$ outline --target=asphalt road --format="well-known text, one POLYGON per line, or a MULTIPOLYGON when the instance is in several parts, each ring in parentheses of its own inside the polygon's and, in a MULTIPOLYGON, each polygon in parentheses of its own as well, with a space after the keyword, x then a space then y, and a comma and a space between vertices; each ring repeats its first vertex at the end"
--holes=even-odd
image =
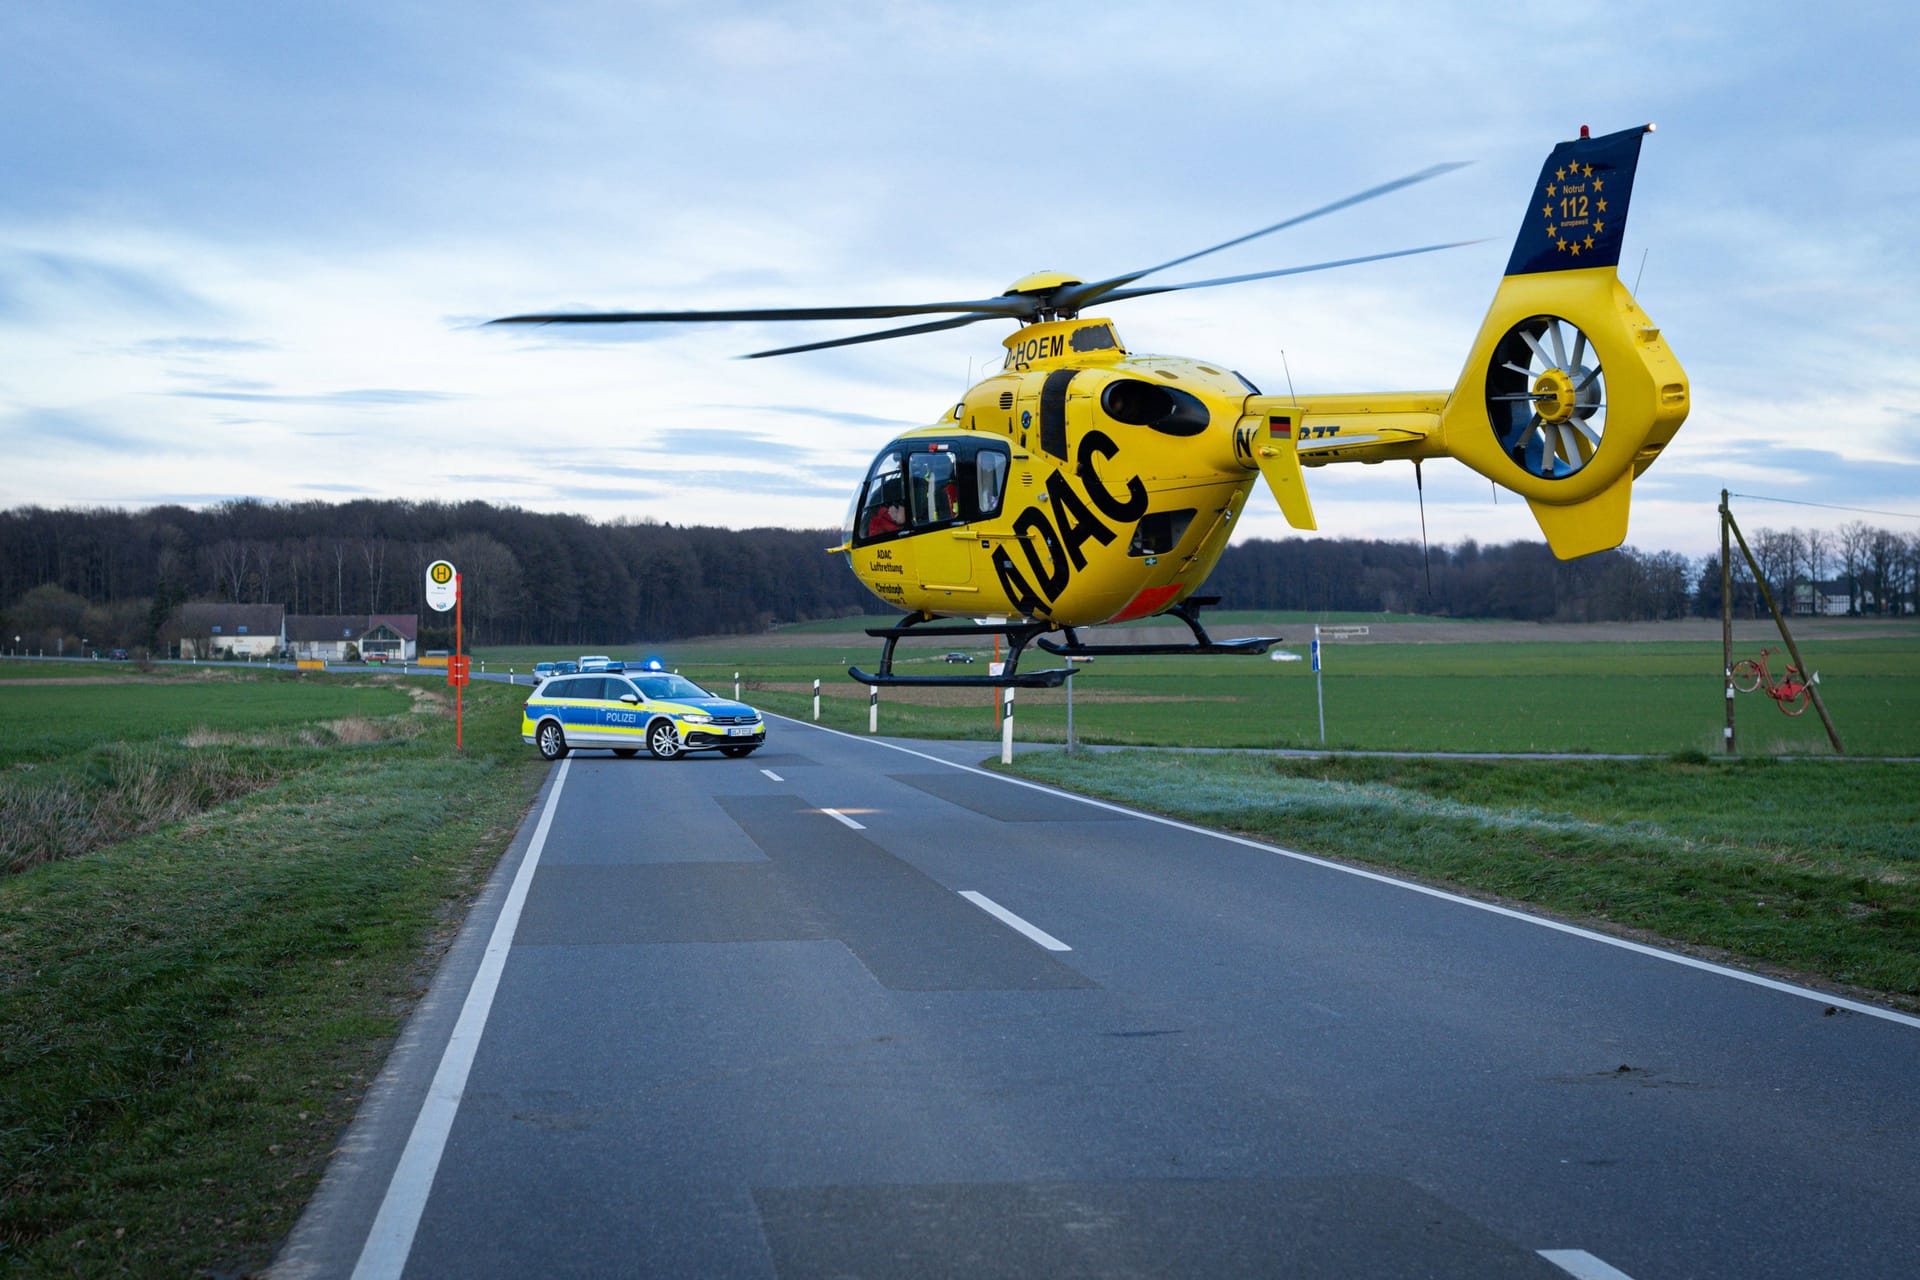
POLYGON ((868 740, 777 719, 760 754, 663 763, 586 751, 558 766, 274 1271, 293 1276, 1232 1276, 1794 1280, 1920 1276, 1920 1021, 966 769, 981 748, 868 740))

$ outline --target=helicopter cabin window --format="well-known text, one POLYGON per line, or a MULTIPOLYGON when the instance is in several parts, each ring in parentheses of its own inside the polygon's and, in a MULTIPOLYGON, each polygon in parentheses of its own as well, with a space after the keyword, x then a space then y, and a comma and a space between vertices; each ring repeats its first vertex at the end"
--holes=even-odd
POLYGON ((862 540, 887 536, 903 530, 907 524, 905 509, 905 483, 902 473, 900 452, 888 451, 878 457, 871 468, 865 485, 856 528, 862 540))
POLYGON ((944 450, 939 452, 913 453, 908 456, 908 484, 909 512, 912 524, 916 526, 944 523, 955 518, 959 504, 954 454, 944 450))
POLYGON ((855 541, 863 543, 939 528, 945 528, 999 513, 1011 460, 1007 453, 972 441, 936 441, 914 441, 914 448, 891 447, 877 457, 859 494, 854 519, 855 541))
POLYGON ((998 513, 1004 492, 1009 466, 1008 456, 995 450, 983 450, 974 458, 976 506, 978 515, 989 516, 998 513))
POLYGON ((1135 530, 1128 552, 1130 556, 1140 557, 1167 554, 1176 549, 1197 512, 1192 509, 1164 512, 1151 512, 1141 518, 1135 530))

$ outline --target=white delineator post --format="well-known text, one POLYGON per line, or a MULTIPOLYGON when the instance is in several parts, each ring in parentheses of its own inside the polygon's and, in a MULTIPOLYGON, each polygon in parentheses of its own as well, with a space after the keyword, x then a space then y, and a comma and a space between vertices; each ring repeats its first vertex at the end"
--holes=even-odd
POLYGON ((1312 668, 1316 681, 1316 694, 1319 711, 1320 744, 1325 745, 1326 737, 1325 733, 1324 696, 1321 672, 1321 627, 1315 624, 1311 651, 1312 668))
POLYGON ((812 709, 813 721, 817 723, 820 718, 821 681, 817 678, 813 682, 813 704, 812 709))
POLYGON ((1012 759, 1014 687, 1009 685, 1003 689, 1002 708, 1002 739, 1001 760, 1002 764, 1010 764, 1012 759))
POLYGON ((877 714, 879 695, 877 686, 870 686, 869 707, 870 717, 869 734, 877 734, 877 714))

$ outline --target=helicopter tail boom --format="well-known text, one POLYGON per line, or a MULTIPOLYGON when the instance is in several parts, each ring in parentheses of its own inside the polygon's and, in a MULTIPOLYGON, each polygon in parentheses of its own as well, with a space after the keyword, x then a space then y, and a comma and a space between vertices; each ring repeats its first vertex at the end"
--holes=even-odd
POLYGON ((1543 167, 1507 267, 1456 385, 1450 392, 1250 398, 1236 440, 1249 463, 1259 466, 1295 527, 1312 528, 1310 509, 1300 518, 1305 491, 1290 505, 1299 467, 1259 453, 1259 435, 1283 422, 1293 435, 1298 465, 1452 457, 1525 498, 1554 554, 1565 559, 1618 546, 1626 537, 1632 480, 1650 465, 1681 425, 1690 406, 1687 377, 1655 326, 1617 275, 1617 261, 1641 142, 1651 126, 1557 145, 1543 167))

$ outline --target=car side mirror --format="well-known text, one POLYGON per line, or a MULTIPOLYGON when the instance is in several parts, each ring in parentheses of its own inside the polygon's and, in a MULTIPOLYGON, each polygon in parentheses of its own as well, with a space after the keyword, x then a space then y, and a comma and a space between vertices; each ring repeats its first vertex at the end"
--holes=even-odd
POLYGON ((626 693, 619 696, 619 701, 627 704, 638 705, 640 701, 639 697, 632 693, 626 693))

